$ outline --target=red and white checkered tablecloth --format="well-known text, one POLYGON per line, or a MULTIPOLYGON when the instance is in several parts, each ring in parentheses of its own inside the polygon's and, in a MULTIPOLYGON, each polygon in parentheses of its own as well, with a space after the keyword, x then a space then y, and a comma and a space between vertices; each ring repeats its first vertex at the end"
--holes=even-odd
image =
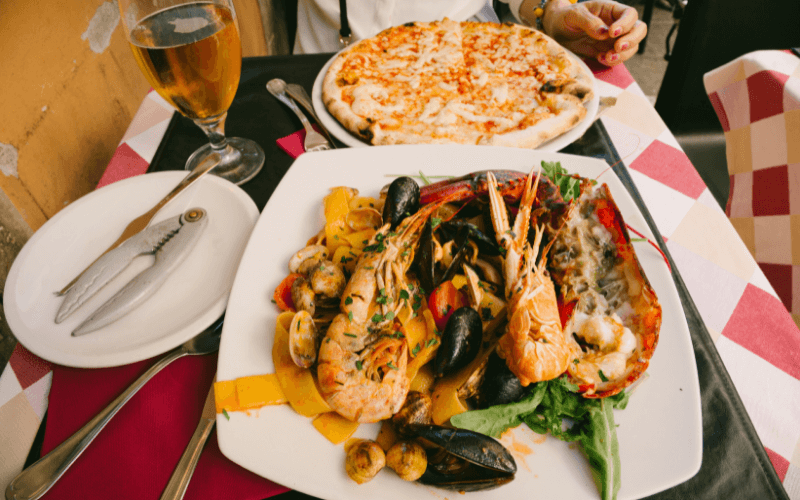
POLYGON ((726 212, 732 223, 796 322, 800 326, 800 58, 791 53, 779 51, 760 51, 745 55, 705 75, 704 81, 707 92, 725 132, 731 191, 726 212))
MULTIPOLYGON (((598 95, 617 97, 617 104, 603 115, 602 120, 649 208, 712 336, 778 474, 792 498, 800 499, 800 332, 748 249, 638 85, 622 65, 612 70, 594 65, 593 70, 598 80, 598 95)), ((50 365, 18 345, 0 380, 0 491, 20 471, 46 408, 51 379, 50 365)), ((101 185, 145 172, 168 125, 173 109, 152 91, 143 102, 101 181, 101 185)))

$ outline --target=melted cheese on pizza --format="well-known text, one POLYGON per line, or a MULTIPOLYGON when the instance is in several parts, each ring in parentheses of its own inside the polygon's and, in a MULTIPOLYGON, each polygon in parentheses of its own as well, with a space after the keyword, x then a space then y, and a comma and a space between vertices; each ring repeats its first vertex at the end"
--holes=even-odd
POLYGON ((389 29, 368 40, 363 40, 345 54, 346 59, 338 70, 336 81, 339 94, 336 98, 350 107, 349 111, 368 122, 372 142, 378 144, 427 142, 490 143, 493 137, 529 129, 539 124, 548 124, 562 112, 563 104, 549 101, 541 90, 558 87, 568 78, 565 71, 569 63, 564 54, 548 55, 546 38, 538 32, 514 24, 460 23, 445 20, 432 23, 414 23, 389 29))

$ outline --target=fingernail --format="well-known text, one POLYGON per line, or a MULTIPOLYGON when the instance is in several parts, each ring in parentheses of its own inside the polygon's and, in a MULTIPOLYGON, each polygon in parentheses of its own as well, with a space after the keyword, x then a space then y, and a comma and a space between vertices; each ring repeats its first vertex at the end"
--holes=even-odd
POLYGON ((612 54, 609 59, 612 61, 616 61, 619 57, 618 54, 612 54))
POLYGON ((629 44, 626 42, 620 46, 620 51, 624 51, 629 48, 629 44))
POLYGON ((602 34, 606 34, 608 32, 608 28, 605 26, 601 26, 598 30, 598 31, 602 36, 602 34))
POLYGON ((621 28, 616 28, 613 33, 613 37, 618 37, 621 33, 621 28))

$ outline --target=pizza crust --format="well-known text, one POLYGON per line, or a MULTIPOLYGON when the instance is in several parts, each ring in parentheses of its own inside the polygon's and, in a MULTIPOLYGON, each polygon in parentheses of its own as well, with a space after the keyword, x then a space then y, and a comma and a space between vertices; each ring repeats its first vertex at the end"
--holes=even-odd
POLYGON ((365 119, 354 112, 349 104, 343 100, 341 90, 337 81, 344 65, 350 52, 356 46, 352 46, 346 50, 341 52, 331 65, 322 82, 322 99, 323 103, 331 114, 349 131, 368 141, 372 140, 372 134, 370 130, 370 122, 365 119))
POLYGON ((526 148, 534 148, 574 128, 586 115, 586 109, 578 98, 572 95, 561 95, 551 96, 561 113, 545 119, 527 128, 493 136, 482 143, 487 145, 526 148))

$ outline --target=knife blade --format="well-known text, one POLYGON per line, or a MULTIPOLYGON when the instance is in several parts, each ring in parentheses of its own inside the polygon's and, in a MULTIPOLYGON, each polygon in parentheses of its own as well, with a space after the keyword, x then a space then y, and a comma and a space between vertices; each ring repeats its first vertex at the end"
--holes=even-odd
POLYGON ((183 498, 204 446, 214 427, 216 420, 216 411, 213 381, 203 408, 201 417, 197 427, 162 494, 161 500, 179 500, 183 498))

